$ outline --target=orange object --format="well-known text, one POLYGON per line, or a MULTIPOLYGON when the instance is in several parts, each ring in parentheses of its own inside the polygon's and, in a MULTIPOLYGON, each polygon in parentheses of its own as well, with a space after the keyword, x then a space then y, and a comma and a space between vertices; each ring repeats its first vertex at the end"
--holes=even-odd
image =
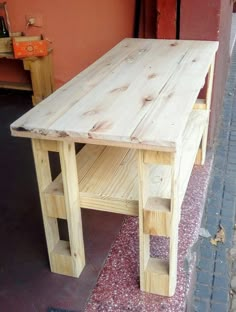
POLYGON ((42 39, 42 37, 38 36, 30 37, 26 36, 22 36, 20 37, 15 37, 12 39, 13 45, 13 49, 15 58, 21 58, 33 56, 46 56, 48 53, 48 43, 47 41, 42 39))

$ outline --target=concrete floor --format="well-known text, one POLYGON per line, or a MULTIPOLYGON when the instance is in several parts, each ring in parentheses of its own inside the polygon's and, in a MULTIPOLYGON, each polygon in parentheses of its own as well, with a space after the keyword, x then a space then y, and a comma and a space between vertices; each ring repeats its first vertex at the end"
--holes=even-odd
MULTIPOLYGON (((0 121, 1 131, 0 135, 1 147, 0 157, 1 193, 0 208, 1 212, 0 225, 1 248, 0 267, 0 311, 14 312, 47 311, 83 311, 110 248, 119 231, 124 216, 94 211, 83 211, 83 227, 84 233, 87 265, 79 279, 67 277, 50 273, 38 194, 31 147, 29 139, 15 138, 10 135, 9 124, 31 108, 31 93, 0 90, 0 121)), ((63 223, 61 226, 62 236, 65 231, 63 223)))

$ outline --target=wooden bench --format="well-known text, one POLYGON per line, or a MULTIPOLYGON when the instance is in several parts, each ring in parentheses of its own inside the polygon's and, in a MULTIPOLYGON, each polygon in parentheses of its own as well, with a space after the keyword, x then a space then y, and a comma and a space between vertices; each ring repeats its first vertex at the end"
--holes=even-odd
MULTIPOLYGON (((48 96, 55 90, 52 66, 52 50, 50 50, 48 55, 43 57, 27 57, 20 59, 22 61, 24 69, 30 72, 31 83, 27 84, 28 83, 18 83, 14 82, 0 81, 0 88, 14 89, 21 90, 33 91, 32 99, 33 105, 36 105, 48 96)), ((14 57, 13 53, 0 53, 0 59, 16 60, 14 57)))
POLYGON ((14 136, 31 138, 38 181, 51 270, 57 273, 78 277, 85 266, 85 261, 80 208, 92 209, 139 216, 140 272, 140 289, 148 292, 168 296, 174 295, 176 284, 178 247, 178 228, 181 212, 181 206, 194 163, 204 163, 207 139, 215 56, 218 46, 218 42, 136 39, 125 39, 96 62, 11 125, 11 131, 14 136), (169 262, 150 257, 150 235, 170 237, 169 262), (56 179, 52 180, 48 152, 59 153, 61 172, 56 179), (69 242, 61 240, 57 223, 58 218, 67 220, 69 235, 69 242), (199 92, 206 82, 207 92, 205 99, 197 99, 199 92), (86 144, 75 156, 75 142, 86 144))

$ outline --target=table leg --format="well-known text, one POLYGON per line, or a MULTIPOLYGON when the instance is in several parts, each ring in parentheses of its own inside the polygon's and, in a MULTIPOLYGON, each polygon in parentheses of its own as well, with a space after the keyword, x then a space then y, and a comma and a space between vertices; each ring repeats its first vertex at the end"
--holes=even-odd
POLYGON ((178 230, 178 226, 180 218, 180 206, 178 194, 178 180, 180 161, 175 153, 143 151, 139 151, 139 192, 140 196, 139 203, 139 222, 140 266, 140 286, 141 290, 148 292, 165 296, 172 296, 175 292, 177 276, 178 230), (150 235, 170 237, 169 257, 168 261, 157 258, 150 257, 150 235), (154 194, 151 188, 151 180, 157 166, 161 169, 157 172, 162 172, 162 176, 157 175, 154 180, 158 177, 163 185, 156 189, 154 194))
MULTIPOLYGON (((214 70, 215 60, 211 65, 208 74, 207 84, 206 103, 206 109, 210 111, 212 95, 213 84, 214 70)), ((201 164, 203 165, 205 162, 207 146, 208 135, 209 121, 208 119, 208 122, 202 138, 201 146, 202 150, 201 164)))
MULTIPOLYGON (((44 225, 47 245, 51 271, 57 273, 77 277, 79 276, 85 264, 84 247, 83 240, 81 214, 79 202, 79 192, 77 172, 74 143, 60 142, 33 139, 32 144, 34 157, 39 190, 44 225), (58 216, 52 217, 48 214, 49 208, 46 194, 46 190, 52 182, 48 151, 58 152, 60 158, 62 173, 64 193, 64 198, 66 210, 66 218, 68 226, 69 237, 69 241, 64 241, 60 239, 60 235, 58 227, 58 216)), ((60 210, 59 206, 55 211, 60 210)))
MULTIPOLYGON (((214 68, 215 60, 211 65, 209 69, 208 74, 206 85, 207 86, 206 95, 206 99, 200 100, 201 101, 202 101, 200 105, 195 105, 195 109, 201 109, 209 111, 209 115, 210 115, 210 111, 212 95, 213 82, 214 72, 214 68)), ((200 145, 198 154, 197 155, 195 163, 201 165, 203 165, 205 162, 207 146, 208 135, 209 121, 208 119, 208 123, 206 125, 205 131, 204 131, 200 145)))
POLYGON ((66 211, 69 236, 70 248, 70 252, 72 264, 73 276, 79 276, 84 267, 85 263, 85 259, 83 237, 82 227, 81 212, 79 198, 79 192, 77 170, 76 158, 75 149, 74 143, 60 142, 59 145, 59 151, 62 173, 66 211))
POLYGON ((33 93, 32 100, 34 105, 38 104, 40 102, 52 93, 53 93, 54 89, 53 75, 52 68, 52 63, 51 54, 50 52, 47 56, 41 57, 37 57, 27 58, 23 59, 24 69, 30 71, 32 85, 33 93))

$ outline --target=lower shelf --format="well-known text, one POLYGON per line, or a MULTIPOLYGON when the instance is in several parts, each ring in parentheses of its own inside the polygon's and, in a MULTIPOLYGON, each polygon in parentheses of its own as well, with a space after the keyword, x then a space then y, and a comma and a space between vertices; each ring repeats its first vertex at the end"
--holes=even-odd
MULTIPOLYGON (((123 148, 98 146, 92 145, 86 145, 77 155, 78 180, 80 191, 80 203, 82 208, 93 209, 112 212, 134 216, 138 216, 138 183, 136 161, 136 151, 123 148)), ((47 212, 48 216, 59 218, 66 219, 62 178, 61 174, 44 190, 45 199, 47 203, 47 212)))
MULTIPOLYGON (((82 208, 92 209, 117 213, 134 216, 138 216, 139 194, 137 159, 137 151, 132 149, 105 146, 89 145, 85 145, 77 156, 78 179, 80 195, 80 204, 82 208)), ((202 111, 193 111, 191 115, 183 136, 180 167, 178 181, 179 182, 180 196, 179 204, 181 205, 197 153, 200 142, 206 123, 208 116, 208 112, 202 111)), ((147 208, 147 214, 151 214, 151 220, 155 214, 155 219, 161 218, 164 224, 160 231, 164 236, 168 236, 169 231, 168 226, 169 222, 171 206, 169 198, 171 198, 171 165, 155 164, 153 165, 148 165, 150 173, 149 190, 150 194, 147 195, 151 198, 159 198, 157 211, 147 208), (163 211, 162 206, 165 208, 163 211)), ((47 213, 50 217, 66 219, 66 214, 62 178, 61 173, 44 191, 44 195, 47 205, 47 213)))

